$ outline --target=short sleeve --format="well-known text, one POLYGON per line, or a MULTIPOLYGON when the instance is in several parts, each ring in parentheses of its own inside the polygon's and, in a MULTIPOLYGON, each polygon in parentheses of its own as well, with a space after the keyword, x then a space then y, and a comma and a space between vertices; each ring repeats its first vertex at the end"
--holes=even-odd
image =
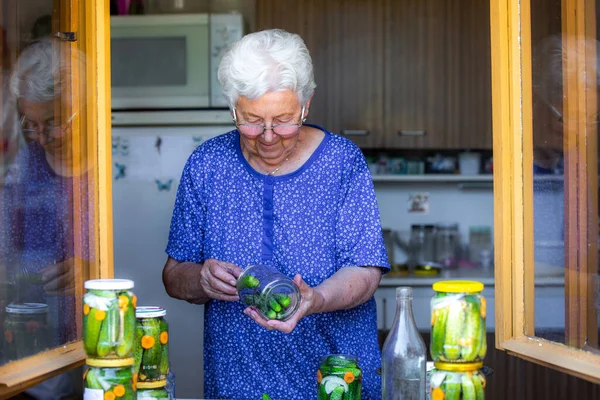
POLYGON ((201 172, 197 166, 194 155, 192 155, 186 164, 182 173, 181 181, 177 193, 170 228, 169 237, 166 252, 170 257, 181 262, 194 262, 199 263, 204 261, 202 245, 204 232, 205 210, 205 205, 202 200, 201 191, 202 181, 201 176, 201 172))
POLYGON ((356 148, 347 161, 343 172, 338 219, 336 225, 336 256, 338 263, 338 267, 357 266, 382 266, 383 272, 387 272, 390 268, 382 233, 378 206, 373 184, 367 164, 360 150, 356 148))

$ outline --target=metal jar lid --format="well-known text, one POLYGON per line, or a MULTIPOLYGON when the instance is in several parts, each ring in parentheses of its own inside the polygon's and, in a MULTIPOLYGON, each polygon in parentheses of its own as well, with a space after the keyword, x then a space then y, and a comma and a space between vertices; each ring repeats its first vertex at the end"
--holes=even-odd
POLYGON ((137 318, 143 319, 146 318, 154 318, 166 316, 166 309, 161 307, 153 306, 143 306, 141 307, 137 307, 135 313, 137 318))
POLYGON ((7 305, 5 309, 7 313, 16 314, 44 314, 48 312, 48 305, 41 303, 12 303, 7 305))

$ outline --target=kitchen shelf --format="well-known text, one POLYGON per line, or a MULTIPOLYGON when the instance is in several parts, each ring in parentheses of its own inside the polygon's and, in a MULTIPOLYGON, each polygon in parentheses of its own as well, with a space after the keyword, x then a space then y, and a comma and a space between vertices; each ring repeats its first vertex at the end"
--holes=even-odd
POLYGON ((493 182, 493 175, 467 175, 435 174, 424 174, 406 175, 390 174, 388 175, 372 175, 372 179, 374 183, 381 182, 446 182, 450 183, 461 182, 493 182))

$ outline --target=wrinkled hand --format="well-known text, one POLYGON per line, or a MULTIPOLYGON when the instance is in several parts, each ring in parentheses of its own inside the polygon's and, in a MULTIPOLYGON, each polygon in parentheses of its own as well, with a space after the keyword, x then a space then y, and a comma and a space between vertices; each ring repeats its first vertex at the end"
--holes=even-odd
POLYGON ((302 279, 301 275, 296 274, 293 280, 300 290, 301 297, 301 301, 298 309, 292 317, 286 321, 272 320, 266 320, 258 313, 254 307, 249 307, 244 310, 244 313, 261 326, 268 330, 278 330, 285 333, 291 333, 295 328, 298 322, 304 317, 316 312, 323 301, 322 297, 316 290, 312 288, 302 279))
POLYGON ((79 259, 71 258, 59 263, 53 264, 41 270, 40 272, 43 288, 47 295, 54 296, 75 296, 76 274, 76 268, 81 268, 84 270, 88 270, 87 261, 79 259))
POLYGON ((236 283, 237 277, 241 274, 242 269, 234 264, 214 259, 207 259, 203 264, 200 274, 200 283, 206 295, 213 299, 228 301, 236 301, 240 299, 237 294, 236 283))

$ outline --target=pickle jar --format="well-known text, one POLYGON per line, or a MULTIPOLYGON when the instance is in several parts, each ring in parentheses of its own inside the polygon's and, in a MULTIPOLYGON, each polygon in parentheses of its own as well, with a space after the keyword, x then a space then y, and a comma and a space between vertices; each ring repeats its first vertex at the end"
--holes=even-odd
POLYGON ((317 373, 317 400, 331 400, 335 399, 354 400, 360 400, 362 387, 362 372, 358 365, 358 359, 355 355, 334 354, 323 357, 317 373))
POLYGON ((434 362, 467 363, 482 361, 486 354, 487 349, 486 338, 486 300, 481 293, 484 287, 481 282, 473 281, 441 281, 433 284, 433 290, 436 292, 431 301, 431 334, 430 353, 434 362))
POLYGON ((4 323, 4 348, 6 360, 18 360, 41 352, 49 347, 48 308, 47 304, 37 303, 11 303, 5 307, 6 313, 4 323))
POLYGON ((134 281, 123 279, 100 279, 87 281, 84 286, 87 292, 83 297, 83 340, 84 348, 88 358, 112 359, 132 357, 134 350, 136 317, 135 312, 137 297, 130 291, 134 286, 134 281))
POLYGON ((159 307, 138 307, 136 310, 136 334, 134 374, 138 382, 164 381, 169 371, 168 342, 169 340, 168 324, 165 318, 166 314, 166 309, 159 307))
POLYGON ((169 399, 171 398, 166 388, 166 380, 159 380, 161 381, 147 382, 138 382, 137 387, 137 400, 150 400, 169 399))
POLYGON ((84 400, 136 400, 136 386, 133 378, 132 367, 134 362, 134 358, 125 358, 123 359, 87 359, 86 363, 88 367, 84 373, 84 400))
POLYGON ((284 321, 288 320, 297 310, 301 300, 301 296, 298 288, 292 279, 271 266, 261 265, 255 265, 245 268, 238 278, 236 286, 240 299, 245 305, 254 307, 263 318, 284 321))
POLYGON ((435 400, 449 399, 460 400, 485 400, 485 393, 486 379, 484 375, 480 370, 482 362, 476 363, 466 363, 462 364, 452 363, 435 363, 435 368, 429 372, 430 388, 429 386, 430 399, 435 400))

